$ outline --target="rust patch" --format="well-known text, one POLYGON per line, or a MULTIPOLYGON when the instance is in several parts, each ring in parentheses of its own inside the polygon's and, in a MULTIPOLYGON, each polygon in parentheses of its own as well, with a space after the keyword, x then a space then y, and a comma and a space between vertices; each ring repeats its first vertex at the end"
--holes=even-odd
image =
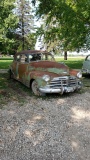
POLYGON ((60 68, 64 69, 68 69, 69 68, 65 65, 61 63, 50 61, 41 61, 37 62, 31 62, 30 66, 33 66, 37 68, 37 67, 42 68, 59 68, 60 70, 60 68))
POLYGON ((76 76, 78 72, 77 70, 70 69, 69 72, 70 75, 72 75, 76 76))

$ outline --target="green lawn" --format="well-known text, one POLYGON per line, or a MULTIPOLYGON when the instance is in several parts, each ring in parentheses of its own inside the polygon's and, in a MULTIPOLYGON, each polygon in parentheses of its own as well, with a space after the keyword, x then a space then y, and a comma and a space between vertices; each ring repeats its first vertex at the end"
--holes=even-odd
POLYGON ((0 60, 0 69, 8 69, 9 67, 12 62, 12 60, 0 60))
MULTIPOLYGON (((68 60, 63 60, 63 57, 59 57, 61 58, 56 58, 56 61, 61 62, 63 62, 71 68, 74 69, 81 69, 82 68, 83 60, 84 62, 84 57, 80 57, 72 58, 74 57, 69 57, 68 60)), ((12 63, 13 59, 11 58, 1 58, 0 61, 0 69, 8 69, 10 64, 12 63)))
POLYGON ((59 62, 63 62, 64 63, 69 67, 73 69, 81 69, 82 67, 83 61, 85 60, 81 59, 78 59, 74 60, 76 59, 72 60, 74 59, 66 60, 61 60, 63 59, 59 60, 61 59, 57 60, 59 62))

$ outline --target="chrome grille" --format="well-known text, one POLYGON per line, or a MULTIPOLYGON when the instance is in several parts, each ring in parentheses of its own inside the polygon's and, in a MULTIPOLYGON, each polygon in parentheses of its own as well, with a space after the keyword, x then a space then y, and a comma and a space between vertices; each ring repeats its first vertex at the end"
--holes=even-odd
POLYGON ((63 87, 67 87, 76 86, 77 84, 77 78, 73 76, 65 76, 61 77, 53 78, 49 84, 48 83, 48 87, 58 89, 56 88, 61 88, 63 85, 63 87))

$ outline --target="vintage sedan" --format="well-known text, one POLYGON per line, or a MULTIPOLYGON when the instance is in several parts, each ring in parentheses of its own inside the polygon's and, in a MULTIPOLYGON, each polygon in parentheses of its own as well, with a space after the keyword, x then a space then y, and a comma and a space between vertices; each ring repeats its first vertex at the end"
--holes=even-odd
POLYGON ((70 93, 68 92, 73 92, 80 89, 82 85, 80 80, 82 76, 81 72, 79 72, 75 70, 69 69, 70 68, 63 63, 57 62, 56 62, 53 55, 50 53, 46 51, 36 50, 27 50, 15 54, 14 57, 14 59, 9 69, 10 77, 11 78, 13 78, 21 82, 28 87, 31 88, 32 92, 36 95, 41 96, 39 95, 44 95, 47 93, 58 93, 62 94, 65 92, 70 93))
POLYGON ((90 75, 90 55, 87 55, 83 63, 82 70, 82 74, 89 75, 90 75))

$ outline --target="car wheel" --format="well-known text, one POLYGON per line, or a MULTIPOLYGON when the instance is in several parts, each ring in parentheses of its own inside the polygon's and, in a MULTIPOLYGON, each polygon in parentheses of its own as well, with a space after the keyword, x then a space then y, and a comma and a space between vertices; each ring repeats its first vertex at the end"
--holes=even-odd
POLYGON ((32 93, 33 91, 34 95, 39 96, 45 96, 46 94, 39 91, 37 82, 35 81, 37 80, 33 80, 33 81, 31 85, 32 93))

